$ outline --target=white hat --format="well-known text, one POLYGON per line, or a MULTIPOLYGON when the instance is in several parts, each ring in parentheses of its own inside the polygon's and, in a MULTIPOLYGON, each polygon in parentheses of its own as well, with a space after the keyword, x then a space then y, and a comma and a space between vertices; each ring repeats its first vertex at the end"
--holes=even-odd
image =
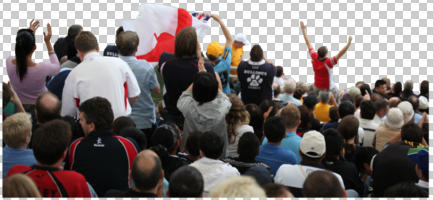
POLYGON ((414 112, 412 104, 407 101, 404 101, 398 104, 398 108, 400 109, 403 114, 405 118, 405 123, 412 119, 412 118, 414 114, 414 112))
POLYGON ((326 144, 324 136, 319 132, 314 130, 310 131, 309 131, 304 134, 300 143, 300 149, 303 154, 309 157, 314 158, 319 158, 323 156, 326 151, 326 144))
POLYGON ((235 41, 241 42, 245 45, 249 45, 250 44, 246 36, 246 35, 243 34, 243 33, 239 33, 235 35, 234 40, 235 41))
POLYGON ((387 127, 395 129, 400 129, 404 124, 404 118, 403 114, 400 109, 396 108, 392 108, 388 111, 387 116, 384 122, 387 127))
POLYGON ((423 109, 428 109, 428 101, 426 97, 422 96, 420 96, 418 100, 419 100, 419 109, 425 110, 423 109))

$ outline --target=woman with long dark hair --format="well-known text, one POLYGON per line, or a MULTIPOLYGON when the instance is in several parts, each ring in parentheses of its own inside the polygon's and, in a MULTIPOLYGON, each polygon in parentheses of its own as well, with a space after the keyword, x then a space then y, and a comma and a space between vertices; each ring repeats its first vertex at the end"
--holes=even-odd
POLYGON ((14 89, 25 106, 28 109, 35 104, 36 99, 41 92, 48 91, 45 86, 46 76, 56 75, 59 72, 60 66, 58 59, 55 54, 50 41, 51 37, 51 28, 50 24, 47 24, 47 33, 44 32, 44 39, 48 52, 50 58, 50 62, 35 63, 32 59, 33 54, 36 48, 35 36, 34 34, 39 26, 39 21, 32 20, 28 29, 21 29, 17 32, 15 50, 15 56, 11 56, 7 59, 6 64, 8 75, 14 89))

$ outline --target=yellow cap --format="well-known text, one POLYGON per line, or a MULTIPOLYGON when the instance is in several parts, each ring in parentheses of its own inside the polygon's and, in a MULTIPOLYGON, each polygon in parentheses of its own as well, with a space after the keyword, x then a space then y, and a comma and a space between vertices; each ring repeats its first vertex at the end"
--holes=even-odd
POLYGON ((218 42, 212 42, 208 45, 207 49, 206 54, 209 55, 215 56, 217 58, 222 55, 223 49, 220 43, 218 42))

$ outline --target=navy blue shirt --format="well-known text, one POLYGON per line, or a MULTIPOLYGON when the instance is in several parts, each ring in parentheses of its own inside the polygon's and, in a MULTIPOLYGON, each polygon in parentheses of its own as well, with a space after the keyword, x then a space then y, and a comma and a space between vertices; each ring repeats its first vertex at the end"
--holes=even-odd
POLYGON ((295 164, 297 163, 295 154, 294 153, 279 146, 271 144, 265 144, 260 146, 260 152, 258 156, 256 157, 256 161, 263 162, 269 166, 272 170, 273 175, 275 175, 277 171, 282 164, 295 164))
POLYGON ((61 102, 62 98, 62 95, 65 82, 66 79, 72 69, 68 68, 65 68, 61 70, 61 72, 54 77, 47 83, 47 90, 54 94, 58 97, 61 102))
POLYGON ((104 48, 103 56, 117 57, 119 56, 117 48, 115 45, 107 45, 105 49, 104 48))

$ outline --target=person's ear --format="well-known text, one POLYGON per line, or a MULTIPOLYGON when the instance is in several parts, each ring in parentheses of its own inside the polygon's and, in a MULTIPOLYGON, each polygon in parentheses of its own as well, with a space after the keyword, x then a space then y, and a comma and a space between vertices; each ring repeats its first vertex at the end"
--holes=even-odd
POLYGON ((28 136, 26 136, 25 141, 26 144, 29 144, 30 143, 31 135, 31 134, 28 136))
POLYGON ((200 151, 200 157, 205 157, 205 155, 203 151, 201 149, 200 151))

